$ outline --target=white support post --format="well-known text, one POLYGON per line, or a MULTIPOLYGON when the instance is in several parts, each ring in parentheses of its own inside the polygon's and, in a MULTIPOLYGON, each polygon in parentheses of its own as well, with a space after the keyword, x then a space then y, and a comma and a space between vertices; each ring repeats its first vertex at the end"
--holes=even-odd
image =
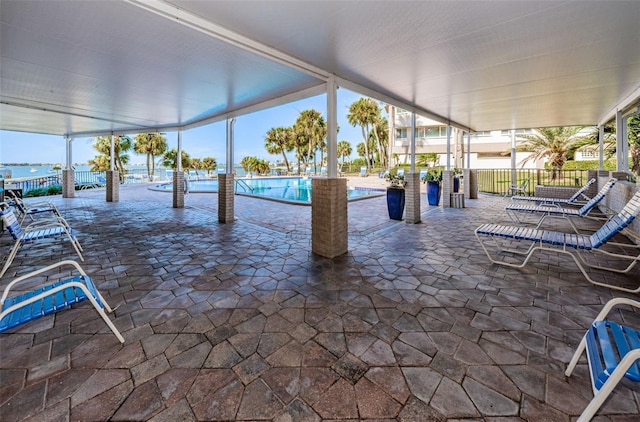
POLYGON ((182 130, 179 130, 178 133, 177 149, 176 166, 176 170, 177 172, 181 172, 183 171, 182 166, 182 158, 181 160, 182 154, 182 130))
POLYGON ((119 193, 120 177, 119 173, 115 168, 115 137, 112 132, 110 139, 110 170, 106 172, 106 186, 105 190, 107 202, 119 202, 119 193))
POLYGON ((517 186, 516 162, 516 145, 515 130, 511 130, 511 151, 510 149, 511 155, 511 182, 512 186, 517 186))
POLYGON ((218 175, 218 218, 220 223, 231 223, 235 220, 234 207, 235 184, 233 171, 234 165, 233 150, 234 152, 234 130, 235 118, 229 118, 226 122, 226 172, 218 175))
POLYGON ((65 135, 66 161, 66 165, 62 172, 62 183, 63 189, 62 194, 64 198, 71 198, 75 196, 75 173, 73 169, 72 152, 72 143, 73 139, 69 135, 65 135))
POLYGON ((338 176, 337 167, 337 87, 335 79, 332 75, 327 81, 326 86, 327 84, 327 176, 330 178, 335 178, 338 176))
POLYGON ((66 169, 71 170, 72 168, 72 143, 73 139, 69 135, 65 135, 66 147, 66 169))
POLYGON ((410 172, 415 174, 415 154, 416 142, 415 138, 416 132, 416 116, 415 112, 411 112, 410 143, 410 172))
POLYGON ((467 164, 466 168, 469 169, 471 168, 470 162, 471 158, 471 133, 469 130, 467 133, 467 164))
POLYGON ((233 174, 234 162, 234 125, 236 120, 235 118, 227 119, 226 132, 226 174, 233 174))
POLYGON ((451 166, 451 125, 448 124, 446 128, 446 152, 447 156, 446 161, 446 170, 449 171, 451 166))
POLYGON ((110 170, 113 171, 115 170, 115 138, 113 134, 111 134, 110 141, 110 170))
POLYGON ((604 170, 604 125, 599 125, 598 128, 599 153, 599 170, 604 170))

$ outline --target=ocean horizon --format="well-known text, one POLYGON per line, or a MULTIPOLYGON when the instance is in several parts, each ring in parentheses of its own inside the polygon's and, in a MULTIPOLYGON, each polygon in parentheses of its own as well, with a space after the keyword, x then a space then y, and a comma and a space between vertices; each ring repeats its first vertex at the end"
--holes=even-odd
MULTIPOLYGON (((0 165, 0 177, 7 179, 15 179, 43 177, 61 175, 62 171, 53 170, 53 164, 43 164, 39 165, 0 165)), ((160 166, 155 166, 155 174, 161 181, 165 178, 168 168, 160 166)), ((145 165, 128 165, 124 167, 129 170, 135 170, 136 173, 142 173, 146 174, 147 169, 145 165)), ((75 172, 90 172, 91 166, 86 164, 82 165, 73 165, 75 172)), ((244 170, 240 165, 234 166, 236 175, 241 177, 245 175, 244 170)), ((206 170, 197 170, 200 176, 206 175, 206 170)), ((225 164, 221 164, 217 168, 225 168, 225 164)))

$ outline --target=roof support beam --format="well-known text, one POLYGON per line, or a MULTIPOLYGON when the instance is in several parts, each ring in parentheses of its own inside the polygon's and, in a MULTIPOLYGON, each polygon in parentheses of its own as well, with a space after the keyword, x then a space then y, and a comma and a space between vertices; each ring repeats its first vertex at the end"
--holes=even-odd
POLYGON ((640 86, 631 93, 622 101, 606 114, 601 119, 597 125, 602 126, 615 119, 618 111, 622 111, 625 115, 634 113, 633 109, 635 106, 637 112, 640 107, 640 86))

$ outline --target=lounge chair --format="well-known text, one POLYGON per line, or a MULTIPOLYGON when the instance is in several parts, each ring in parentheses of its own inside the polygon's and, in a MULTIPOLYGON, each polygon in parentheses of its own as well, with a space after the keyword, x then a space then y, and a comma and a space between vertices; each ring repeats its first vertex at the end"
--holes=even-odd
POLYGON ((570 217, 588 217, 596 207, 604 198, 616 183, 617 179, 613 178, 603 185, 598 193, 580 208, 570 207, 563 207, 558 204, 535 204, 518 201, 513 201, 505 206, 505 210, 514 223, 525 223, 521 215, 532 214, 540 216, 535 228, 539 228, 547 217, 558 217, 567 218, 575 231, 578 232, 577 228, 570 217))
POLYGON ((510 196, 521 195, 526 195, 528 186, 530 182, 530 180, 528 177, 521 186, 517 186, 511 185, 507 190, 505 193, 505 196, 512 195, 510 196))
POLYGON ((366 177, 368 176, 367 171, 367 167, 361 167, 360 172, 360 176, 362 177, 366 177))
POLYGON ((64 218, 58 217, 47 219, 37 220, 23 228, 18 221, 12 207, 5 202, 0 202, 0 214, 5 226, 15 241, 14 245, 7 257, 4 265, 0 273, 0 277, 2 277, 11 264, 17 253, 19 248, 24 244, 30 243, 44 239, 60 237, 66 237, 72 244, 78 256, 84 261, 81 253, 82 249, 72 230, 64 218))
POLYGON ((424 180, 422 179, 426 176, 427 172, 427 169, 421 169, 420 174, 419 172, 419 176, 420 180, 424 180))
POLYGON ((567 378, 571 375, 580 357, 586 349, 587 359, 594 396, 579 418, 577 422, 585 422, 590 420, 595 414, 621 380, 625 377, 632 381, 640 382, 640 330, 605 319, 615 305, 629 305, 640 309, 640 302, 625 298, 616 298, 609 301, 604 307, 593 322, 577 348, 565 372, 567 378))
POLYGON ((0 333, 37 318, 57 311, 82 301, 88 299, 110 329, 121 343, 125 343, 123 337, 105 313, 105 308, 110 314, 112 310, 97 289, 91 279, 75 261, 67 260, 29 273, 13 280, 5 288, 0 301, 0 333), (19 283, 27 281, 44 273, 63 266, 71 266, 75 268, 78 274, 40 287, 34 290, 21 293, 15 296, 9 297, 10 290, 19 283))
POLYGON ((22 199, 17 196, 13 191, 8 191, 8 195, 9 199, 7 203, 12 206, 17 210, 20 217, 20 224, 22 224, 27 216, 34 222, 34 215, 53 214, 48 217, 62 217, 55 205, 49 202, 41 202, 27 206, 22 199))
POLYGON ((397 171, 397 176, 402 177, 404 177, 405 171, 405 169, 403 168, 399 168, 397 171))
POLYGON ((587 197, 585 193, 597 180, 594 178, 588 181, 586 185, 582 186, 577 192, 567 199, 554 198, 544 197, 539 197, 531 196, 533 197, 519 195, 513 196, 512 199, 518 201, 525 201, 536 202, 542 204, 549 204, 572 205, 582 205, 584 204, 579 202, 579 198, 584 198, 584 200, 588 201, 592 198, 587 197))
MULTIPOLYGON (((640 279, 638 288, 632 289, 610 285, 593 280, 588 274, 585 267, 622 273, 628 273, 640 260, 640 244, 617 243, 610 241, 615 235, 623 231, 640 213, 640 191, 637 191, 631 199, 620 212, 605 223, 594 233, 590 235, 543 230, 534 228, 510 226, 495 224, 483 224, 475 230, 475 234, 482 248, 491 262, 497 264, 517 268, 521 268, 525 266, 537 250, 549 251, 570 256, 588 281, 597 285, 634 293, 640 292, 640 279), (600 253, 613 258, 620 262, 631 261, 626 268, 605 267, 588 262, 582 254, 591 253, 600 253), (509 262, 502 259, 494 258, 487 247, 488 239, 490 239, 499 252, 524 256, 523 262, 509 262), (521 241, 530 242, 527 249, 512 249, 502 246, 506 241, 520 243, 521 241), (617 246, 622 250, 627 250, 636 255, 630 255, 610 252, 603 247, 605 244, 617 246)), ((631 231, 624 232, 640 242, 640 236, 631 231)))

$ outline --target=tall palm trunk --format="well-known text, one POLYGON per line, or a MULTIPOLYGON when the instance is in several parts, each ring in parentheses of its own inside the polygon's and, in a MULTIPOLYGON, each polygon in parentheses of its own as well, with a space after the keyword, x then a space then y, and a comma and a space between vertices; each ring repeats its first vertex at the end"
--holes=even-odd
POLYGON ((371 169, 370 156, 368 145, 368 139, 366 135, 368 131, 368 125, 362 125, 361 128, 364 142, 365 156, 365 161, 368 173, 371 169))

